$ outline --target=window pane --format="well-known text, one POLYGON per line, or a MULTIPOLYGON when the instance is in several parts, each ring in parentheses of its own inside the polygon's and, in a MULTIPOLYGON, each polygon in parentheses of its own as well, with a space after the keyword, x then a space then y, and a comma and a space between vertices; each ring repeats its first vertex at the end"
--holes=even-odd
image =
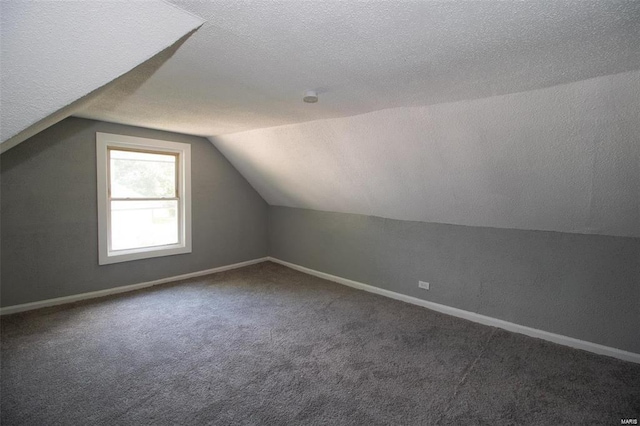
POLYGON ((111 201, 111 250, 119 250, 173 244, 178 243, 178 200, 167 200, 165 201, 111 201))
POLYGON ((176 197, 176 155, 170 155, 118 150, 112 149, 110 153, 110 160, 111 198, 151 198, 176 197))

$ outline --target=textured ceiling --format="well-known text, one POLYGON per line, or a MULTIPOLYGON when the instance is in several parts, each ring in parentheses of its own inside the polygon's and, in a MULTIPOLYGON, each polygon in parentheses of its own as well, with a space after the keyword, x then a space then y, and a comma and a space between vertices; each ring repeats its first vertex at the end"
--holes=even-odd
MULTIPOLYGON (((141 76, 134 91, 118 88, 106 91, 77 115, 85 117, 207 136, 217 135, 326 118, 349 116, 392 107, 425 105, 526 91, 640 68, 640 1, 601 0, 527 1, 369 2, 311 1, 307 2, 261 0, 248 2, 228 1, 174 3, 204 19, 206 23, 152 77, 141 76), (313 105, 302 104, 301 97, 306 88, 320 91, 320 102, 313 105)), ((134 7, 131 3, 120 3, 123 9, 134 7)))
POLYGON ((527 92, 420 107, 400 107, 350 117, 321 120, 210 138, 213 142, 270 204, 340 212, 360 213, 388 218, 467 225, 640 237, 640 70, 527 92))
POLYGON ((1 89, 2 94, 0 137, 3 151, 31 135, 24 131, 50 117, 60 120, 66 116, 55 113, 132 69, 172 45, 178 40, 202 24, 202 20, 163 1, 130 2, 132 3, 91 1, 83 2, 44 2, 13 0, 0 2, 1 20, 1 60, 2 66, 1 89))
POLYGON ((270 204, 380 216, 390 218, 471 225, 640 237, 640 1, 598 0, 538 1, 358 2, 319 1, 303 2, 254 1, 176 2, 208 22, 150 76, 140 74, 132 84, 104 90, 79 116, 207 136, 228 157, 270 204), (301 102, 302 93, 309 88, 320 92, 320 101, 312 106, 301 102))

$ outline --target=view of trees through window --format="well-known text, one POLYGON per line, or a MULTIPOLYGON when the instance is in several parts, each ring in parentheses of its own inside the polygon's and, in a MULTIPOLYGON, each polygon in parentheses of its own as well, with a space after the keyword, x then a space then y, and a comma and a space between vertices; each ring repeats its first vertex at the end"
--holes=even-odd
POLYGON ((111 182, 111 198, 176 198, 176 156, 163 154, 130 151, 110 150, 111 182))
POLYGON ((110 149, 110 166, 111 250, 119 250, 173 244, 179 241, 178 224, 178 209, 176 172, 177 164, 177 155, 110 149))

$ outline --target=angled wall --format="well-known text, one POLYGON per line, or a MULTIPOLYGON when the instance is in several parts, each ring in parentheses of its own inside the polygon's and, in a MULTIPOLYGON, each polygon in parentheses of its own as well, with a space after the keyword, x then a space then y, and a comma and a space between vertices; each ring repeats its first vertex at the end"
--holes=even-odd
POLYGON ((210 139, 271 205, 377 216, 394 219, 466 225, 635 237, 640 236, 640 70, 537 90, 474 100, 418 107, 389 109, 351 117, 321 120, 216 137, 210 139))
POLYGON ((142 2, 56 2, 6 1, 0 2, 1 20, 1 56, 2 68, 1 89, 2 93, 0 139, 2 151, 6 150, 39 131, 73 113, 68 111, 43 125, 37 125, 53 114, 122 75, 166 49, 204 23, 201 19, 164 1, 153 0, 142 2), (35 130, 28 131, 33 126, 38 126, 35 130))
POLYGON ((68 118, 0 155, 2 215, 0 219, 1 261, 1 307, 101 290, 194 272, 267 256, 267 204, 260 196, 220 153, 204 138, 75 118, 68 118), (167 140, 192 144, 192 253, 98 266, 96 156, 95 132, 103 132, 167 140))

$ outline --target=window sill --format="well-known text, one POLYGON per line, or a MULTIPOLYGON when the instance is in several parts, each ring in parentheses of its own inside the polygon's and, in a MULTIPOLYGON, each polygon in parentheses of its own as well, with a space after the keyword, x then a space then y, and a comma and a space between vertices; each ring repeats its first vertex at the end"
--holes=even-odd
POLYGON ((99 265, 104 265, 130 261, 137 260, 183 254, 187 254, 192 252, 191 247, 180 245, 172 245, 168 246, 161 246, 124 250, 110 252, 105 256, 101 254, 99 258, 99 265))

